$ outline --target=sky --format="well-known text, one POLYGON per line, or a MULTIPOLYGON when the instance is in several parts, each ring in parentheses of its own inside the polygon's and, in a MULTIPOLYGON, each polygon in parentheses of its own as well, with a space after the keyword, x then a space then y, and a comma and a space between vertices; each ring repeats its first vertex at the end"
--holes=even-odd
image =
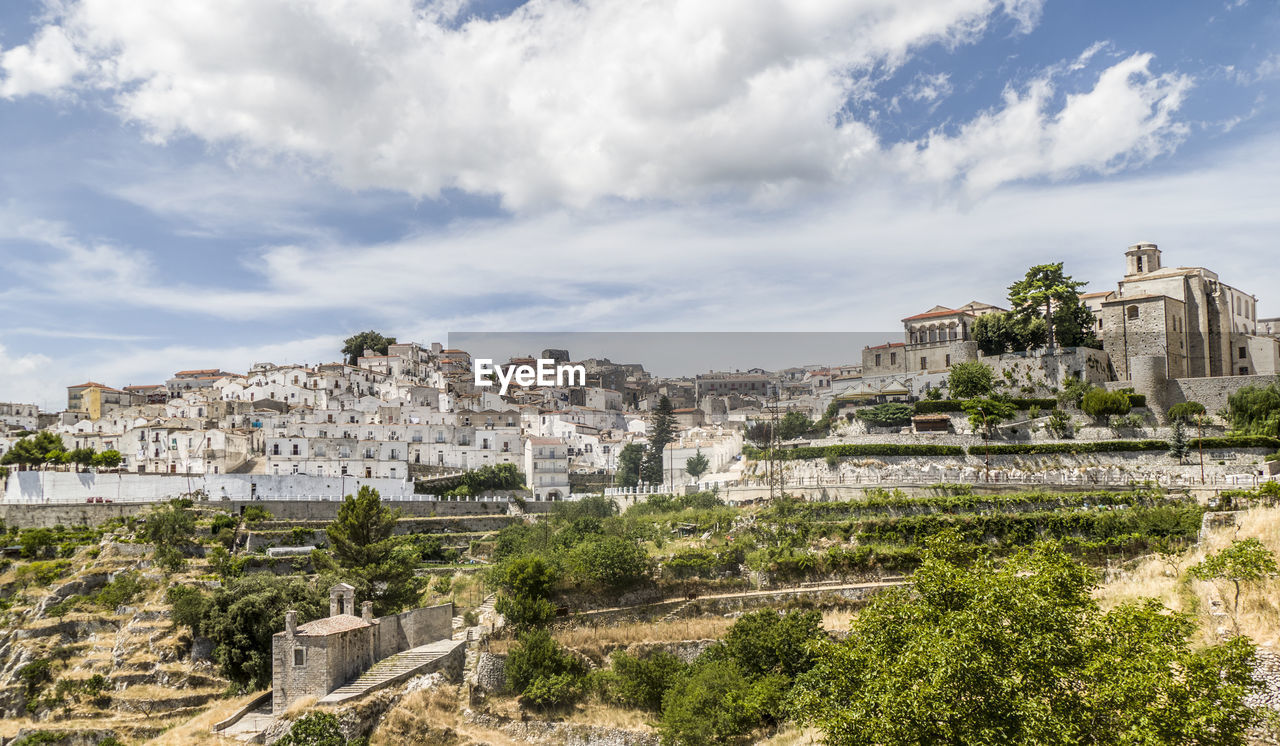
MULTIPOLYGON (((1128 244, 1155 241, 1169 265, 1210 267, 1226 282, 1258 296, 1261 316, 1280 316, 1280 108, 1280 4, 1258 0, 913 0, 291 0, 5 0, 0 18, 0 400, 65 407, 65 387, 91 379, 113 386, 161 382, 184 367, 244 371, 256 361, 312 363, 337 359, 342 338, 366 328, 425 344, 461 331, 871 332, 900 336, 901 318, 939 305, 1000 301, 1029 265, 1058 261, 1093 290, 1114 288, 1128 244)), ((823 362, 833 363, 858 360, 858 350, 837 349, 823 362)))

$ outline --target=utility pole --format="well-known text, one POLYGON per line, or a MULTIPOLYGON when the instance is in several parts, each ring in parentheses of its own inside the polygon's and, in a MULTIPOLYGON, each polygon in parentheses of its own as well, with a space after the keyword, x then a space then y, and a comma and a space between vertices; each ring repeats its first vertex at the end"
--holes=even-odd
POLYGON ((1198 443, 1197 441, 1199 456, 1201 480, 1202 486, 1205 482, 1204 462, 1203 443, 1203 426, 1204 414, 1197 415, 1198 433, 1198 443))

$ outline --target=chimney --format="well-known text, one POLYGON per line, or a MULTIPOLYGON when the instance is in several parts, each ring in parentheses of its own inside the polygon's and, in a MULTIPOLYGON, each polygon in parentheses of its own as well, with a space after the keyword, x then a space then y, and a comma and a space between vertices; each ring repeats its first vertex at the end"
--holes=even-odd
POLYGON ((285 631, 287 635, 291 637, 296 634, 297 624, 297 612, 294 610, 290 610, 286 612, 285 619, 285 631))
POLYGON ((361 614, 363 621, 371 624, 373 620, 372 601, 364 601, 362 604, 362 614, 361 614))

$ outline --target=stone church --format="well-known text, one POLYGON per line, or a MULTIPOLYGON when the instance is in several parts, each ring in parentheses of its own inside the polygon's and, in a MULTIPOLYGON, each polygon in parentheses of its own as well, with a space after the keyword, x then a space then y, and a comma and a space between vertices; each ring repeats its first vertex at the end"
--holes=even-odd
POLYGON ((293 703, 305 697, 321 698, 357 678, 375 663, 394 654, 440 640, 448 640, 452 634, 453 607, 451 603, 415 609, 395 615, 373 618, 371 602, 365 600, 356 616, 354 587, 340 582, 331 588, 329 616, 299 625, 296 611, 286 611, 285 629, 273 636, 273 714, 281 714, 293 703))

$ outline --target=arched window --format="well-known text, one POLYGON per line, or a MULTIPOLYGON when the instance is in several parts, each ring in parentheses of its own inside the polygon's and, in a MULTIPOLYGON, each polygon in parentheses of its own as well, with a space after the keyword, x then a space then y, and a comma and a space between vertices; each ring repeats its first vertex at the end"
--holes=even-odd
POLYGON ((1139 318, 1139 307, 1135 305, 1127 307, 1126 311, 1128 320, 1135 320, 1139 318))

